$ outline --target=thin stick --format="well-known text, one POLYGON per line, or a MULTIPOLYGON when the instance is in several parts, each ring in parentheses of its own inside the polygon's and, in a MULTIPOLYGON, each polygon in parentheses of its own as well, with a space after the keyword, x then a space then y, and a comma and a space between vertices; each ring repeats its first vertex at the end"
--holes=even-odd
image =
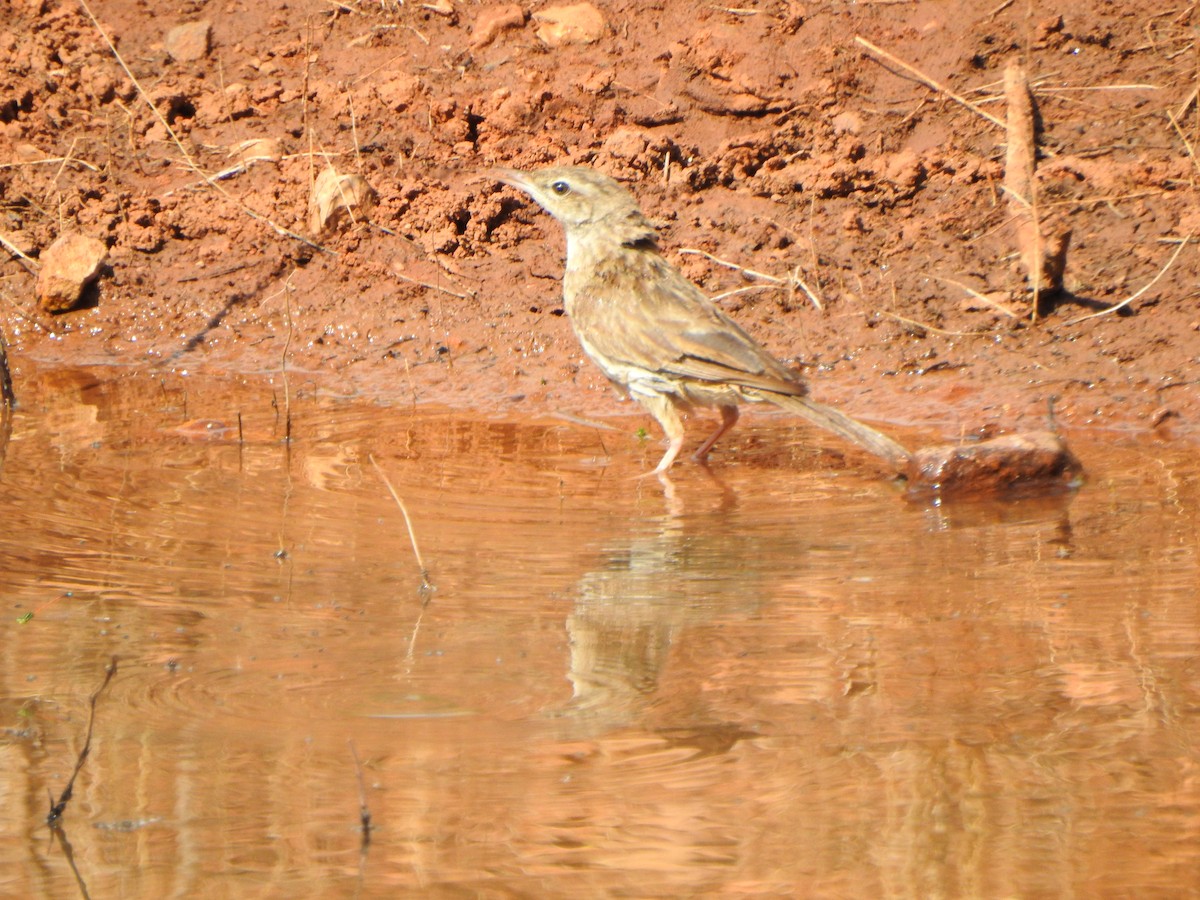
POLYGON ((678 251, 681 255, 700 255, 719 265, 738 271, 748 276, 769 281, 776 284, 788 284, 787 279, 750 269, 729 261, 722 259, 702 250, 691 248, 683 248, 678 251))
POLYGON ((1004 304, 990 298, 969 286, 955 280, 943 276, 933 275, 929 276, 935 279, 953 285, 961 289, 974 298, 994 308, 1008 316, 1014 318, 1019 318, 1018 314, 1004 304))
POLYGON ((282 289, 285 300, 285 320, 287 328, 284 347, 281 353, 280 367, 284 391, 285 437, 285 443, 290 446, 292 439, 292 420, 290 412, 290 389, 287 366, 287 359, 294 332, 290 306, 291 280, 295 272, 294 268, 282 289))
POLYGON ((778 290, 780 286, 771 284, 765 285, 751 285, 726 291, 710 297, 711 302, 717 303, 730 297, 744 293, 771 290, 778 290))
POLYGON ((1166 264, 1152 280, 1135 293, 1118 304, 1097 312, 1082 316, 1064 323, 1064 327, 1073 325, 1091 319, 1110 314, 1128 305, 1140 297, 1162 278, 1171 267, 1179 255, 1188 244, 1192 235, 1190 234, 1182 240, 1166 264))
POLYGON ((1012 4, 1015 0, 1003 0, 1002 3, 991 11, 986 18, 991 19, 993 18, 1012 4))
POLYGON ((903 70, 931 88, 945 95, 956 102, 1002 129, 1006 127, 1004 122, 950 89, 862 37, 855 35, 855 41, 873 53, 903 70))
POLYGON ((819 298, 800 276, 800 267, 796 266, 790 276, 789 285, 798 285, 804 292, 817 310, 824 310, 823 304, 819 298))
POLYGON ((1143 90, 1160 90, 1161 86, 1150 84, 1133 83, 1131 84, 1105 85, 1098 85, 1071 87, 1043 87, 1039 85, 1036 91, 1040 94, 1100 91, 1143 90))
POLYGON ((36 275, 39 270, 39 264, 0 234, 0 244, 6 249, 32 274, 36 275))
POLYGON ((73 793, 73 785, 89 754, 93 731, 97 699, 106 688, 117 671, 117 657, 113 656, 107 668, 103 682, 91 696, 90 701, 90 712, 84 744, 78 756, 75 767, 58 801, 52 804, 46 822, 53 828, 57 828, 62 815, 73 793))
MULTIPOLYGON (((795 268, 788 278, 783 278, 751 269, 715 256, 705 251, 693 248, 683 248, 678 251, 681 255, 700 255, 719 265, 739 272, 748 277, 756 278, 768 281, 775 285, 786 286, 793 291, 797 286, 804 292, 816 309, 823 310, 823 305, 819 298, 800 276, 799 265, 795 268)), ((752 288, 743 288, 718 295, 718 299, 730 296, 743 290, 748 290, 752 288)))
POLYGON ((0 163, 0 169, 18 168, 28 166, 52 164, 61 166, 69 163, 73 163, 83 167, 93 172, 98 172, 100 168, 74 156, 68 156, 66 157, 56 157, 9 163, 0 163))
MULTIPOLYGON (((5 416, 15 406, 16 401, 8 359, 6 339, 2 328, 0 328, 0 405, 3 409, 5 416)), ((0 458, 3 458, 3 446, 0 444, 0 458)))
POLYGON ((407 276, 395 269, 391 270, 395 276, 405 281, 428 289, 442 292, 459 299, 474 299, 475 294, 462 294, 434 284, 429 283, 407 276))
POLYGON ((361 850, 365 852, 370 844, 372 827, 371 822, 371 814, 367 803, 366 788, 362 764, 355 745, 352 739, 348 739, 347 743, 353 757, 355 765, 360 797, 361 850))
POLYGON ((428 570, 424 563, 419 550, 413 526, 405 505, 385 473, 370 453, 368 458, 399 508, 405 521, 414 555, 419 567, 422 582, 421 587, 422 591, 429 591, 434 588, 429 578, 428 570))
POLYGON ((937 327, 884 310, 877 310, 878 314, 888 317, 900 322, 938 334, 949 336, 986 336, 986 331, 966 332, 945 330, 937 327))

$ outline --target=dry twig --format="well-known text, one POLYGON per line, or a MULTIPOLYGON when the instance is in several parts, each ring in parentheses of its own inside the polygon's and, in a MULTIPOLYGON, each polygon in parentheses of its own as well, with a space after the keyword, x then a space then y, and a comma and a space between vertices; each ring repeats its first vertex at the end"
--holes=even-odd
MULTIPOLYGON (((702 256, 719 265, 739 272, 748 277, 769 281, 774 285, 785 286, 792 292, 798 287, 804 292, 815 307, 819 310, 823 309, 822 302, 800 276, 799 265, 790 273, 788 278, 783 278, 751 269, 715 256, 705 251, 693 248, 682 248, 678 252, 683 255, 697 255, 702 256)), ((731 291, 719 296, 728 296, 735 292, 731 291)))
POLYGON ((1166 274, 1182 251, 1190 242, 1192 235, 1189 234, 1186 238, 1182 239, 1177 247, 1163 268, 1157 273, 1153 279, 1136 292, 1122 301, 1108 308, 1076 318, 1064 323, 1064 327, 1074 325, 1084 321, 1113 313, 1129 305, 1144 294, 1166 274))
POLYGON ((423 561, 418 547, 414 529, 406 507, 385 473, 370 453, 368 459, 385 485, 401 512, 405 522, 413 551, 420 570, 421 580, 421 592, 425 594, 433 590, 434 586, 429 578, 429 572, 423 561))
POLYGON ((1005 123, 965 98, 886 51, 860 36, 856 36, 855 41, 877 56, 897 66, 929 87, 941 93, 1000 128, 1006 128, 1005 123))

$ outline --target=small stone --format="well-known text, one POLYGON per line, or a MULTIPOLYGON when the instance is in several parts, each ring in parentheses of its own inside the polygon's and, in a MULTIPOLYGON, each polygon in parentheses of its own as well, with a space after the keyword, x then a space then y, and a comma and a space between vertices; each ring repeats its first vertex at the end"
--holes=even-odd
POLYGON ((487 7, 480 11, 472 28, 470 46, 476 50, 490 44, 502 31, 524 27, 525 22, 525 14, 521 7, 516 4, 506 4, 487 7))
POLYGON ((550 7, 533 14, 533 19, 539 23, 536 33, 537 37, 550 47, 555 47, 574 44, 590 44, 599 41, 607 32, 607 23, 602 13, 591 3, 584 2, 576 4, 550 7))
POLYGON ((41 307, 48 312, 57 313, 70 311, 77 306, 86 287, 99 276, 107 255, 107 248, 103 241, 77 233, 64 233, 42 253, 36 289, 41 307))
POLYGON ((907 474, 910 495, 915 497, 980 494, 1015 491, 1022 493, 1068 489, 1077 485, 1082 477, 1082 467, 1059 434, 1047 431, 1008 434, 971 444, 931 446, 919 449, 912 455, 907 474))
POLYGON ((164 43, 167 53, 173 60, 181 62, 190 62, 202 59, 208 54, 211 43, 211 22, 203 20, 176 26, 167 33, 164 43))
POLYGON ((317 178, 313 188, 309 206, 309 229, 312 234, 318 235, 338 227, 344 220, 352 222, 364 219, 373 207, 377 194, 366 179, 356 174, 341 174, 328 167, 317 178))

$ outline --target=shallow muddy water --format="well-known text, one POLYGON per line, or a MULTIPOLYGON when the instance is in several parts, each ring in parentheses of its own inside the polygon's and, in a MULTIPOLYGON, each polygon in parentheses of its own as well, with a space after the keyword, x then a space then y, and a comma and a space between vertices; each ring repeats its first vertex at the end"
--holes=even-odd
POLYGON ((637 440, 635 418, 612 430, 551 417, 523 425, 328 398, 296 375, 289 387, 293 445, 283 444, 285 393, 276 381, 47 372, 28 378, 0 471, 0 598, 5 616, 0 733, 0 895, 97 897, 692 896, 924 897, 1195 896, 1200 860, 1199 468, 1193 447, 1073 440, 1091 479, 1073 497, 918 507, 848 454, 781 417, 748 417, 711 469, 681 466, 670 490, 633 476, 657 459, 659 444, 637 440), (45 827, 48 796, 62 793, 84 741, 90 698, 114 655, 118 672, 96 702, 93 744, 61 823, 72 854, 45 827), (425 593, 401 514, 369 461, 373 456, 406 503, 434 589, 425 593), (374 828, 364 849, 359 808, 365 801, 374 828))

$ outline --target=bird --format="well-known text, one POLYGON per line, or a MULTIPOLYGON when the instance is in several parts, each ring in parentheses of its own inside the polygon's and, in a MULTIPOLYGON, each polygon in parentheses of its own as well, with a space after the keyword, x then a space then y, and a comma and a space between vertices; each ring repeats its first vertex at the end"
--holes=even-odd
POLYGON ((912 455, 897 441, 831 407, 811 399, 804 379, 776 359, 661 254, 658 233, 629 191, 610 176, 588 166, 559 166, 532 170, 492 169, 494 179, 524 192, 562 225, 567 240, 563 290, 564 309, 585 352, 620 392, 635 399, 660 424, 669 445, 651 474, 664 475, 675 462, 687 438, 683 417, 698 408, 716 409, 720 425, 699 445, 692 458, 703 463, 714 446, 739 420, 739 403, 767 402, 798 415, 880 457, 898 474, 907 468, 912 455))

